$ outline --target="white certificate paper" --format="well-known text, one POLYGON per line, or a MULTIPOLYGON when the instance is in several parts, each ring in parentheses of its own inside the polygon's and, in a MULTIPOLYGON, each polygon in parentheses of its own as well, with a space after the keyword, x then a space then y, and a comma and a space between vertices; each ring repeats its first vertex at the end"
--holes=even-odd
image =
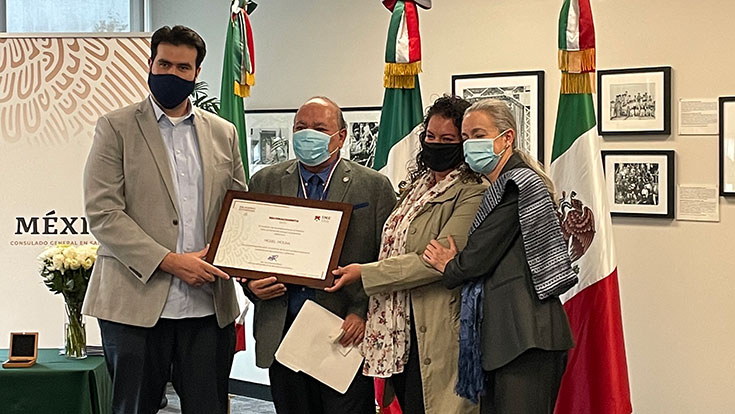
POLYGON ((219 266, 322 280, 326 278, 331 256, 343 213, 339 211, 240 199, 236 199, 232 202, 213 262, 214 266, 219 266))
POLYGON ((275 357, 280 363, 296 372, 303 372, 309 375, 342 394, 346 392, 358 371, 363 360, 363 356, 352 346, 345 348, 333 339, 340 332, 343 320, 326 309, 311 300, 307 300, 296 317, 276 352, 275 357))
POLYGON ((702 221, 719 222, 719 195, 718 186, 714 185, 679 185, 679 190, 677 193, 678 200, 677 213, 677 220, 692 221, 702 221))
POLYGON ((719 111, 717 99, 680 99, 679 104, 679 135, 717 135, 719 126, 718 121, 718 113, 719 111))

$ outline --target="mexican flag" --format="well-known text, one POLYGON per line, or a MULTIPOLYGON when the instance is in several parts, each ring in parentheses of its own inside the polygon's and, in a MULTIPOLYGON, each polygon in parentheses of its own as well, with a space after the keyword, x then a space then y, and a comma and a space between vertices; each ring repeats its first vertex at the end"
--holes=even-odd
POLYGON ((230 6, 230 16, 228 23, 224 54, 219 115, 235 125, 239 139, 239 146, 246 180, 249 180, 249 170, 247 138, 244 110, 243 98, 250 95, 250 87, 254 85, 255 79, 254 51, 252 33, 248 13, 255 9, 255 3, 242 0, 233 0, 230 6))
POLYGON ((412 1, 399 1, 382 2, 392 12, 386 46, 384 81, 385 89, 373 168, 388 176, 395 188, 407 175, 406 165, 417 154, 419 147, 417 128, 423 120, 423 114, 418 74, 421 69, 421 47, 416 4, 412 1))
POLYGON ((595 49, 594 28, 589 0, 564 0, 559 23, 559 65, 562 72, 562 82, 553 147, 550 172, 560 198, 559 212, 573 265, 578 270, 580 283, 561 297, 575 338, 575 347, 570 351, 567 368, 563 378, 556 406, 556 413, 632 413, 623 333, 616 263, 609 206, 605 190, 605 182, 600 152, 600 139, 596 133, 596 122, 592 94, 594 87, 595 49))
MULTIPOLYGON (((250 88, 255 82, 254 47, 249 15, 258 6, 254 1, 240 0, 233 0, 230 5, 230 9, 224 53, 221 87, 219 116, 233 123, 237 130, 240 151, 246 183, 249 179, 249 165, 248 150, 243 98, 250 95, 250 88)), ((245 296, 238 297, 241 313, 235 322, 236 340, 235 351, 241 351, 246 349, 245 320, 249 302, 245 296)))
POLYGON ((395 187, 407 177, 407 165, 417 154, 420 148, 418 135, 421 131, 423 121, 421 95, 417 78, 414 89, 386 89, 382 109, 376 148, 375 159, 373 168, 389 178, 395 187))
MULTIPOLYGON (((383 5, 392 13, 388 31, 385 56, 384 85, 385 89, 373 168, 388 177, 397 192, 399 183, 407 178, 407 165, 417 154, 420 146, 418 137, 423 119, 423 114, 418 74, 421 70, 421 46, 416 3, 410 0, 382 0, 383 5)), ((375 398, 381 414, 401 414, 402 410, 393 390, 386 386, 386 381, 382 378, 374 378, 375 398)), ((431 6, 422 1, 424 9, 431 6)))

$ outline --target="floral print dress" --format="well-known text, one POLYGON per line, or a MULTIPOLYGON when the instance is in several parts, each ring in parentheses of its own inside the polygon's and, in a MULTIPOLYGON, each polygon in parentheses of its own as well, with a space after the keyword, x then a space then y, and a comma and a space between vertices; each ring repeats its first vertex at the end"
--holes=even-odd
MULTIPOLYGON (((365 358, 363 373, 369 376, 385 378, 402 372, 408 360, 410 343, 410 311, 408 290, 382 293, 370 296, 367 314, 365 336, 360 348, 365 358)), ((412 222, 422 211, 425 205, 443 193, 459 179, 460 172, 456 170, 451 172, 437 183, 432 172, 428 171, 410 187, 409 192, 388 218, 383 228, 379 260, 406 254, 406 241, 409 228, 412 222)))

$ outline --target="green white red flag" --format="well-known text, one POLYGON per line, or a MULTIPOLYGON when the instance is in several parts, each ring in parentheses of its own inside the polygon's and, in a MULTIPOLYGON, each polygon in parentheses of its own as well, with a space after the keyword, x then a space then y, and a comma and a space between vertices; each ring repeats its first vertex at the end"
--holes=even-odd
MULTIPOLYGON (((248 150, 243 98, 250 95, 250 88, 255 82, 255 71, 254 52, 252 32, 248 15, 258 6, 255 2, 244 0, 233 0, 230 5, 230 9, 224 53, 222 79, 221 83, 219 116, 231 122, 236 128, 238 134, 239 146, 245 178, 249 181, 249 165, 248 150)), ((248 307, 248 300, 242 296, 244 302, 240 302, 241 314, 235 322, 236 338, 235 352, 245 350, 245 317, 248 307)))
POLYGON ((223 68, 221 87, 219 115, 234 124, 237 130, 239 139, 239 146, 246 180, 249 180, 249 172, 248 151, 243 98, 250 95, 250 89, 255 83, 254 43, 248 14, 252 12, 257 5, 254 1, 238 0, 233 0, 230 6, 230 15, 228 21, 226 40, 224 51, 223 68))
POLYGON ((382 3, 392 12, 386 45, 384 80, 384 88, 399 88, 414 89, 416 77, 421 71, 421 45, 417 7, 413 0, 399 1, 389 0, 382 3))
POLYGON ((416 129, 423 119, 423 110, 418 75, 421 69, 421 55, 417 8, 415 2, 408 0, 383 0, 384 6, 392 12, 386 45, 386 63, 384 75, 384 85, 385 89, 373 168, 388 176, 395 187, 407 177, 407 163, 416 155, 419 145, 416 129))
MULTIPOLYGON (((385 89, 373 168, 387 176, 395 188, 407 177, 407 165, 417 153, 419 145, 417 130, 423 119, 423 110, 418 75, 421 70, 421 46, 418 22, 418 14, 415 2, 411 0, 382 0, 383 5, 392 12, 386 44, 384 79, 385 89)), ((386 393, 385 379, 375 377, 375 396, 382 414, 401 414, 401 408, 394 394, 390 392, 386 393)), ((426 8, 431 8, 431 1, 421 0, 419 6, 426 8)))
POLYGON ((595 34, 589 0, 564 0, 559 20, 559 66, 562 71, 561 91, 554 140, 550 172, 560 198, 559 214, 573 264, 579 275, 579 283, 562 297, 575 340, 575 347, 570 351, 567 368, 563 378, 555 410, 558 414, 577 413, 632 413, 620 307, 619 291, 610 214, 600 153, 600 139, 596 132, 596 122, 592 94, 594 87, 595 55, 595 34))

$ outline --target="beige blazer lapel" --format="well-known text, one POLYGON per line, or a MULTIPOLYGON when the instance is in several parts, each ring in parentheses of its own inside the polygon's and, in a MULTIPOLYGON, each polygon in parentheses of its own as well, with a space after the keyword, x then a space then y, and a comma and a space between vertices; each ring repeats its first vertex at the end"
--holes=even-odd
MULTIPOLYGON (((207 119, 200 114, 200 110, 194 106, 194 124, 198 142, 202 165, 203 201, 205 222, 210 213, 210 209, 213 186, 215 161, 214 153, 213 140, 210 127, 207 119)), ((207 233, 210 230, 206 229, 207 233)))
POLYGON ((341 202, 343 201, 348 190, 353 180, 352 170, 348 163, 340 159, 336 166, 329 185, 328 192, 326 200, 330 201, 341 202))
POLYGON ((169 196, 179 216, 180 214, 178 203, 169 162, 169 159, 166 148, 160 133, 150 99, 146 99, 140 103, 136 115, 136 120, 141 131, 143 138, 146 142, 152 154, 159 172, 169 193, 169 196))
POLYGON ((298 160, 293 160, 292 164, 286 168, 286 174, 281 178, 280 183, 280 195, 294 197, 298 197, 298 189, 300 177, 298 169, 298 160))

